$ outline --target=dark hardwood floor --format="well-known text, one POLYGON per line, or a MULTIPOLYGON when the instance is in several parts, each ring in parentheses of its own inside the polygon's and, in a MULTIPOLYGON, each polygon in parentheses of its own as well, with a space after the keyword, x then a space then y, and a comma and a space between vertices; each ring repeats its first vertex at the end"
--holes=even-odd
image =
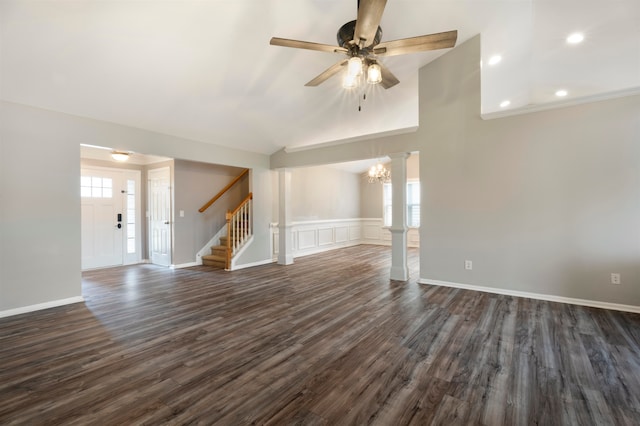
POLYGON ((390 248, 375 246, 357 246, 299 259, 291 266, 268 265, 229 273, 201 267, 173 271, 148 264, 83 273, 83 292, 86 302, 0 320, 0 424, 179 424, 192 423, 230 425, 261 424, 337 425, 350 424, 408 425, 561 425, 640 425, 640 315, 418 284, 418 252, 410 251, 412 278, 409 283, 389 282, 390 248))

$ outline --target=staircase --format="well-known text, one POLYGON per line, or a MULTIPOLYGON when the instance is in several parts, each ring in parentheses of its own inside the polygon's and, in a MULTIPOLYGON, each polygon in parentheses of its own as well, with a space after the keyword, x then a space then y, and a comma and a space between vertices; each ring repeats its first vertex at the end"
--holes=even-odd
POLYGON ((220 237, 220 245, 210 246, 211 254, 202 256, 202 261, 203 265, 214 267, 221 269, 226 269, 227 254, 227 250, 226 241, 227 237, 220 237))
POLYGON ((233 257, 249 240, 253 234, 251 225, 252 221, 251 217, 252 211, 252 193, 250 193, 234 211, 228 211, 226 215, 227 229, 227 236, 221 236, 219 239, 219 244, 211 247, 211 254, 202 256, 202 264, 208 266, 228 270, 231 268, 231 261, 233 257))

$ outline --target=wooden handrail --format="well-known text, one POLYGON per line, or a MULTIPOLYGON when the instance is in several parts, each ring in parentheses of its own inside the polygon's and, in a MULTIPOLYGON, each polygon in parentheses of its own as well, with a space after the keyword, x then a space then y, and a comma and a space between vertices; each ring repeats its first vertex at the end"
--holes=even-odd
POLYGON ((245 203, 252 199, 252 193, 250 192, 246 198, 238 205, 235 210, 231 211, 228 213, 229 217, 231 217, 237 213, 242 207, 245 203))
POLYGON ((240 175, 235 178, 226 186, 204 205, 199 209, 199 212, 202 213, 207 209, 216 201, 227 191, 236 183, 246 174, 248 173, 249 169, 245 169, 240 175))

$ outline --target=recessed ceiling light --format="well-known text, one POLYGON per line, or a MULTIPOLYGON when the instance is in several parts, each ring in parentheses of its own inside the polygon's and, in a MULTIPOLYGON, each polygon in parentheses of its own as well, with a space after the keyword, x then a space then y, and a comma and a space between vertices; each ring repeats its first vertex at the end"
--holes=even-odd
POLYGON ((581 43, 584 39, 584 35, 581 33, 573 33, 568 36, 566 40, 569 44, 577 44, 581 43))
POLYGON ((510 105, 510 101, 509 100, 505 100, 501 102, 500 105, 501 108, 504 108, 510 105))
POLYGON ((494 55, 489 59, 488 64, 492 66, 498 64, 502 59, 503 58, 499 55, 494 55))
POLYGON ((557 91, 556 90, 555 95, 558 97, 563 97, 567 96, 568 93, 567 90, 562 89, 557 91))

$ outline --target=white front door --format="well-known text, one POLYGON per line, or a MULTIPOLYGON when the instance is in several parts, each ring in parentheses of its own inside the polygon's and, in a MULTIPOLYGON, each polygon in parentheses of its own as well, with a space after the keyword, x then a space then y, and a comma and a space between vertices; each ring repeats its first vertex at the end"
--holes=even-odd
POLYGON ((122 179, 121 173, 106 170, 90 169, 82 169, 81 182, 81 205, 82 269, 87 269, 119 265, 123 264, 123 230, 122 226, 123 206, 123 198, 121 193, 122 179))
POLYGON ((134 170, 124 170, 95 167, 82 167, 81 172, 81 220, 82 256, 81 263, 82 269, 88 269, 106 267, 140 262, 141 258, 140 195, 140 171, 134 170))
POLYGON ((163 168, 153 169, 148 171, 149 189, 149 252, 151 262, 158 265, 167 266, 171 265, 171 214, 170 171, 168 167, 163 168))

